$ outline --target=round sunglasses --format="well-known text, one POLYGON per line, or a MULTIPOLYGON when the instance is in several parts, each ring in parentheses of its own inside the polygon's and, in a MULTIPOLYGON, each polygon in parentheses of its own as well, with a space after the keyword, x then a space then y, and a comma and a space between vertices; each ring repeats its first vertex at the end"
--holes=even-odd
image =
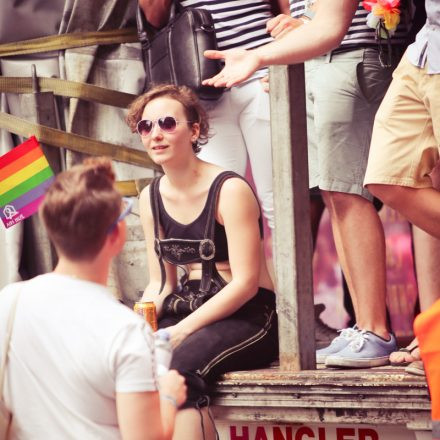
POLYGON ((170 133, 174 132, 177 128, 177 124, 182 123, 191 123, 194 121, 177 121, 174 117, 170 116, 166 116, 154 120, 144 119, 140 120, 137 124, 137 131, 141 137, 145 137, 150 135, 152 131, 155 124, 157 123, 160 129, 165 132, 170 133))

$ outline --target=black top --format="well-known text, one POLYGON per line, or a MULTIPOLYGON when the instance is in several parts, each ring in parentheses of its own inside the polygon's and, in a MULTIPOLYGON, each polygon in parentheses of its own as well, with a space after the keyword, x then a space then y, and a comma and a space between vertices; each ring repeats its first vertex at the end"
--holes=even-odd
MULTIPOLYGON (((159 219, 164 231, 164 238, 199 240, 204 238, 204 233, 208 220, 209 208, 214 201, 215 192, 220 189, 217 184, 221 180, 222 174, 219 174, 211 185, 203 210, 195 220, 188 224, 183 224, 176 221, 166 212, 160 193, 158 191, 159 211, 159 219)), ((215 252, 214 261, 219 262, 229 260, 226 234, 224 226, 219 223, 215 219, 214 238, 215 252)))
MULTIPOLYGON (((150 187, 150 200, 154 221, 155 243, 155 250, 158 256, 161 269, 162 282, 161 291, 165 282, 165 274, 162 259, 174 265, 182 265, 197 262, 202 262, 202 275, 201 290, 209 289, 212 280, 216 280, 226 284, 217 272, 214 262, 225 261, 229 260, 226 234, 224 226, 218 223, 215 218, 219 192, 224 181, 233 177, 243 178, 237 174, 229 171, 225 171, 219 174, 214 180, 210 187, 205 205, 199 216, 192 222, 188 224, 182 224, 173 219, 166 211, 159 190, 160 177, 153 180, 150 187), (164 232, 164 238, 159 238, 158 233, 159 223, 162 227, 164 232)), ((259 222, 260 230, 260 236, 263 237, 262 217, 260 212, 259 222)))

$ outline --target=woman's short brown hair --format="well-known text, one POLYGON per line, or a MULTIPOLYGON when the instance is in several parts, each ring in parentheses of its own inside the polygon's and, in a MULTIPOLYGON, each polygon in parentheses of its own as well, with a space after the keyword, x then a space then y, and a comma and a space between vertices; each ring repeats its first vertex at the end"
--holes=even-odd
POLYGON ((71 260, 92 260, 99 252, 103 246, 110 227, 118 217, 121 211, 122 198, 114 187, 115 177, 110 159, 102 157, 86 159, 82 164, 74 166, 58 175, 48 190, 39 210, 40 216, 47 230, 49 237, 58 251, 71 260))
POLYGON ((168 97, 177 100, 184 108, 187 119, 193 123, 198 123, 200 127, 200 132, 198 140, 193 145, 193 149, 196 154, 200 151, 200 146, 207 143, 209 135, 209 125, 207 113, 201 104, 196 94, 189 88, 185 86, 178 86, 170 84, 164 84, 152 87, 151 89, 134 100, 129 106, 126 121, 132 132, 136 131, 138 122, 142 119, 142 115, 145 107, 148 103, 159 97, 168 97))

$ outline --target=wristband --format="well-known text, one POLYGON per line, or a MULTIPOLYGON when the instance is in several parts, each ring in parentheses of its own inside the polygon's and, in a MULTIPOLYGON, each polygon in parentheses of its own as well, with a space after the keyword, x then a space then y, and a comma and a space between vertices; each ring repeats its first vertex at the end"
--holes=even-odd
POLYGON ((176 409, 178 409, 178 405, 176 399, 173 397, 169 395, 165 394, 164 395, 160 394, 160 399, 162 400, 166 400, 170 402, 176 409))
POLYGON ((311 20, 314 18, 315 14, 315 12, 314 11, 310 9, 306 9, 302 15, 303 17, 307 17, 310 21, 311 20))

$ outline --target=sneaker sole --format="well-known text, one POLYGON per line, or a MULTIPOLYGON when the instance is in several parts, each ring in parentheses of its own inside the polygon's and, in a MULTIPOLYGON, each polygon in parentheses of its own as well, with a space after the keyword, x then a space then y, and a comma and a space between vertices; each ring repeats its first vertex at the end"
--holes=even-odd
POLYGON ((316 358, 316 364, 325 364, 326 358, 327 360, 328 355, 317 355, 316 358))
POLYGON ((405 368, 405 371, 410 374, 422 377, 425 377, 426 375, 425 371, 426 370, 417 368, 410 366, 409 366, 405 368))
POLYGON ((325 367, 343 367, 364 368, 368 368, 382 366, 389 364, 389 357, 387 356, 382 357, 378 358, 366 358, 362 359, 344 358, 336 356, 327 356, 325 363, 325 367))

